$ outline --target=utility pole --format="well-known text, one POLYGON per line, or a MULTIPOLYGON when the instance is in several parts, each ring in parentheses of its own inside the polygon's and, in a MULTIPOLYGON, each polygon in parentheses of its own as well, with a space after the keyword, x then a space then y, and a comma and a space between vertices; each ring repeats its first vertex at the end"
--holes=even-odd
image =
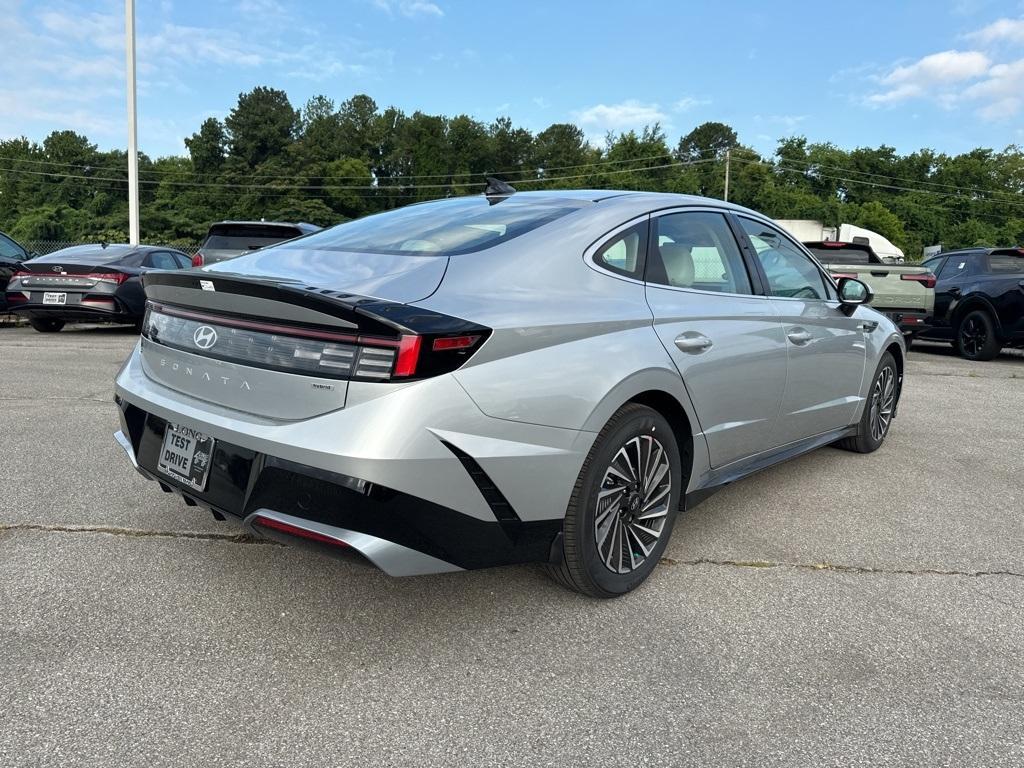
POLYGON ((125 0, 126 69, 127 91, 128 139, 129 222, 129 243, 137 246, 140 241, 139 212, 139 188, 138 165, 136 87, 135 20, 135 0, 125 0))
POLYGON ((725 155, 725 169, 724 192, 723 200, 727 202, 729 198, 730 168, 731 148, 727 148, 725 155))

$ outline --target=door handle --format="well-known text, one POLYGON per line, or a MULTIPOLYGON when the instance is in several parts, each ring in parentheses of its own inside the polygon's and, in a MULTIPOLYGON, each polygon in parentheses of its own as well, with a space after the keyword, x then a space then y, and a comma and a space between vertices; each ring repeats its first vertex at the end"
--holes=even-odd
POLYGON ((701 334, 692 332, 687 332, 677 337, 674 342, 676 347, 681 351, 689 353, 701 353, 712 347, 713 343, 709 338, 701 334))
POLYGON ((787 332, 787 337, 794 345, 803 345, 808 343, 813 338, 812 334, 802 329, 794 329, 787 332))

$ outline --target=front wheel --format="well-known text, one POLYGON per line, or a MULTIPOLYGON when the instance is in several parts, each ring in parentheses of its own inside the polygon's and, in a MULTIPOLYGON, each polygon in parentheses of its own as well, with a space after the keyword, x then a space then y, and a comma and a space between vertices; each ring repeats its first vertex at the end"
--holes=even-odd
POLYGON ((53 333, 58 332, 65 326, 65 320, 54 318, 30 318, 29 323, 33 329, 41 333, 53 333))
POLYGON ((899 391, 898 372, 892 353, 886 352, 882 357, 875 374, 871 388, 860 420, 857 425, 857 434, 839 441, 835 444, 842 449, 863 453, 869 453, 878 449, 886 437, 895 413, 899 391))
POLYGON ((550 566, 551 574, 563 585, 592 597, 609 598, 625 594, 640 585, 656 567, 669 539, 683 491, 683 471, 681 457, 672 429, 664 417, 649 407, 631 403, 616 412, 599 434, 583 466, 570 499, 563 528, 563 549, 559 563, 550 566))
POLYGON ((956 348, 960 355, 968 360, 987 361, 994 359, 999 353, 1001 348, 992 319, 988 313, 982 310, 976 310, 967 314, 962 320, 958 327, 956 339, 956 348))

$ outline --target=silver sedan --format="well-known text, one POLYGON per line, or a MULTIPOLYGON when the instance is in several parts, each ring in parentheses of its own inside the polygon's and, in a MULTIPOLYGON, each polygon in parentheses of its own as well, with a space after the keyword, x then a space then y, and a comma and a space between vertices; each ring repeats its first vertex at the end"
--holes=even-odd
POLYGON ((146 274, 147 314, 139 345, 116 378, 123 425, 117 437, 138 472, 220 517, 236 517, 255 533, 345 556, 357 554, 395 576, 541 561, 566 585, 596 598, 628 593, 652 574, 678 516, 723 485, 823 445, 869 453, 881 445, 897 412, 906 355, 901 333, 887 318, 869 308, 870 290, 855 279, 834 280, 803 247, 765 216, 734 205, 691 196, 615 191, 497 191, 490 194, 419 204, 362 219, 199 270, 146 274))

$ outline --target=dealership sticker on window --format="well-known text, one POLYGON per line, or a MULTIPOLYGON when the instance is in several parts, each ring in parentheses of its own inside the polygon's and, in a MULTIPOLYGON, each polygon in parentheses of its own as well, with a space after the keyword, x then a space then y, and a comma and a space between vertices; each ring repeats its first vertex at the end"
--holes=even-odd
POLYGON ((207 291, 215 291, 214 285, 212 281, 204 280, 200 280, 199 282, 202 290, 207 291))

